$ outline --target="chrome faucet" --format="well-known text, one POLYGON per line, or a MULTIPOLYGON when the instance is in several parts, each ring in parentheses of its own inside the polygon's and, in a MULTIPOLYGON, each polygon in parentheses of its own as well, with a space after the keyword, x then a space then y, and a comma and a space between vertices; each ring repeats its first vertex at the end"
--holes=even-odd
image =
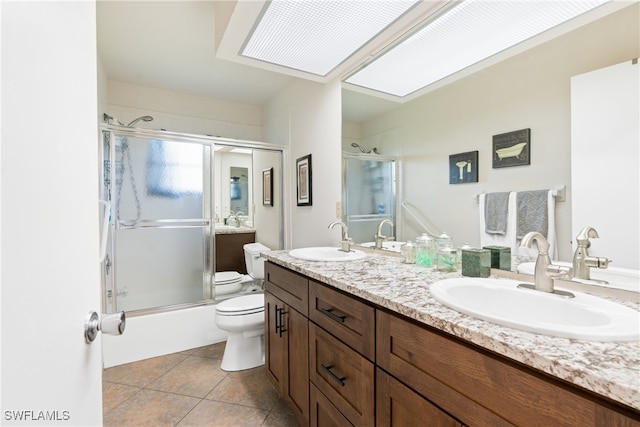
POLYGON ((384 224, 388 224, 392 229, 394 226, 393 222, 389 219, 383 219, 377 227, 377 231, 374 237, 375 241, 375 249, 383 249, 383 242, 389 240, 394 240, 394 237, 390 236, 386 236, 382 234, 382 228, 384 224))
POLYGON ((570 279, 572 274, 572 267, 564 267, 552 264, 551 260, 548 254, 550 245, 546 238, 540 232, 529 232, 522 239, 520 246, 530 248, 534 240, 538 249, 538 256, 535 264, 534 277, 534 285, 520 284, 518 287, 528 288, 543 292, 552 293, 556 293, 564 296, 573 297, 571 293, 554 289, 554 279, 559 279, 561 278, 570 279))
POLYGON ((238 217, 238 214, 242 212, 236 212, 230 211, 230 213, 228 219, 232 221, 233 221, 233 225, 237 228, 241 227, 240 226, 240 221, 238 217))
POLYGON ((597 231, 592 227, 589 226, 582 229, 576 238, 577 244, 577 248, 574 254, 573 261, 574 278, 590 280, 590 268, 597 268, 606 269, 611 260, 603 257, 593 257, 588 255, 588 248, 590 244, 589 238, 599 238, 597 231))
POLYGON ((328 228, 331 229, 336 225, 340 225, 342 229, 341 251, 347 252, 351 252, 351 244, 353 244, 353 240, 349 237, 348 232, 348 228, 342 221, 336 220, 329 224, 328 228))

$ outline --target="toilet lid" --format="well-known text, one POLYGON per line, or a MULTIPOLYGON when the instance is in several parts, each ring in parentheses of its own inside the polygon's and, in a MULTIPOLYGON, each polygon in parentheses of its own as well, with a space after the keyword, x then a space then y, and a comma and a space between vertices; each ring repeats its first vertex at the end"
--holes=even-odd
POLYGON ((260 293, 261 294, 254 294, 232 298, 216 305, 216 311, 223 313, 233 313, 243 311, 250 311, 255 312, 260 310, 264 310, 265 301, 264 300, 264 294, 260 293))
POLYGON ((215 284, 226 284, 235 283, 240 281, 242 277, 238 272, 234 271, 224 271, 220 272, 215 272, 215 284))

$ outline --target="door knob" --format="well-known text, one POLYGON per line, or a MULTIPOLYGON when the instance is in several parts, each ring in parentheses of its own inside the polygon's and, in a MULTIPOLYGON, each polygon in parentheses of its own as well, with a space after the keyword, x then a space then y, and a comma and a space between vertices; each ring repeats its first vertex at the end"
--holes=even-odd
POLYGON ((89 344, 94 341, 99 330, 106 334, 115 335, 120 335, 124 332, 126 324, 126 319, 125 312, 123 311, 103 315, 101 320, 99 317, 98 313, 94 311, 90 311, 85 319, 84 328, 85 341, 89 344))

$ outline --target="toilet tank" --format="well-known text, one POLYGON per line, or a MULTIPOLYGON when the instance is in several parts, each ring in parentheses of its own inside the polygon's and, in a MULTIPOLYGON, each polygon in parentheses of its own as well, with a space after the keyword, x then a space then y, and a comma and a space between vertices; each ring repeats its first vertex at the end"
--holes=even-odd
POLYGON ((245 261, 247 272, 253 279, 264 279, 264 264, 265 258, 260 256, 261 252, 270 251, 269 248, 259 243, 253 243, 249 244, 245 244, 243 247, 245 255, 245 261))

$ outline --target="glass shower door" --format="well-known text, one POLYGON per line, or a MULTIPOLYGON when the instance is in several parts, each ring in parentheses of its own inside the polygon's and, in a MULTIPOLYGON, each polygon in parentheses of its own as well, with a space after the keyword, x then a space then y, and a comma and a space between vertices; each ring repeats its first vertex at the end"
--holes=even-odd
POLYGON ((210 145, 194 142, 162 140, 128 134, 119 135, 106 131, 108 144, 102 152, 110 156, 105 168, 105 192, 112 205, 111 230, 111 242, 105 275, 107 304, 112 311, 124 310, 128 312, 193 303, 213 298, 213 237, 210 190, 212 177, 211 170, 213 151, 210 145))

